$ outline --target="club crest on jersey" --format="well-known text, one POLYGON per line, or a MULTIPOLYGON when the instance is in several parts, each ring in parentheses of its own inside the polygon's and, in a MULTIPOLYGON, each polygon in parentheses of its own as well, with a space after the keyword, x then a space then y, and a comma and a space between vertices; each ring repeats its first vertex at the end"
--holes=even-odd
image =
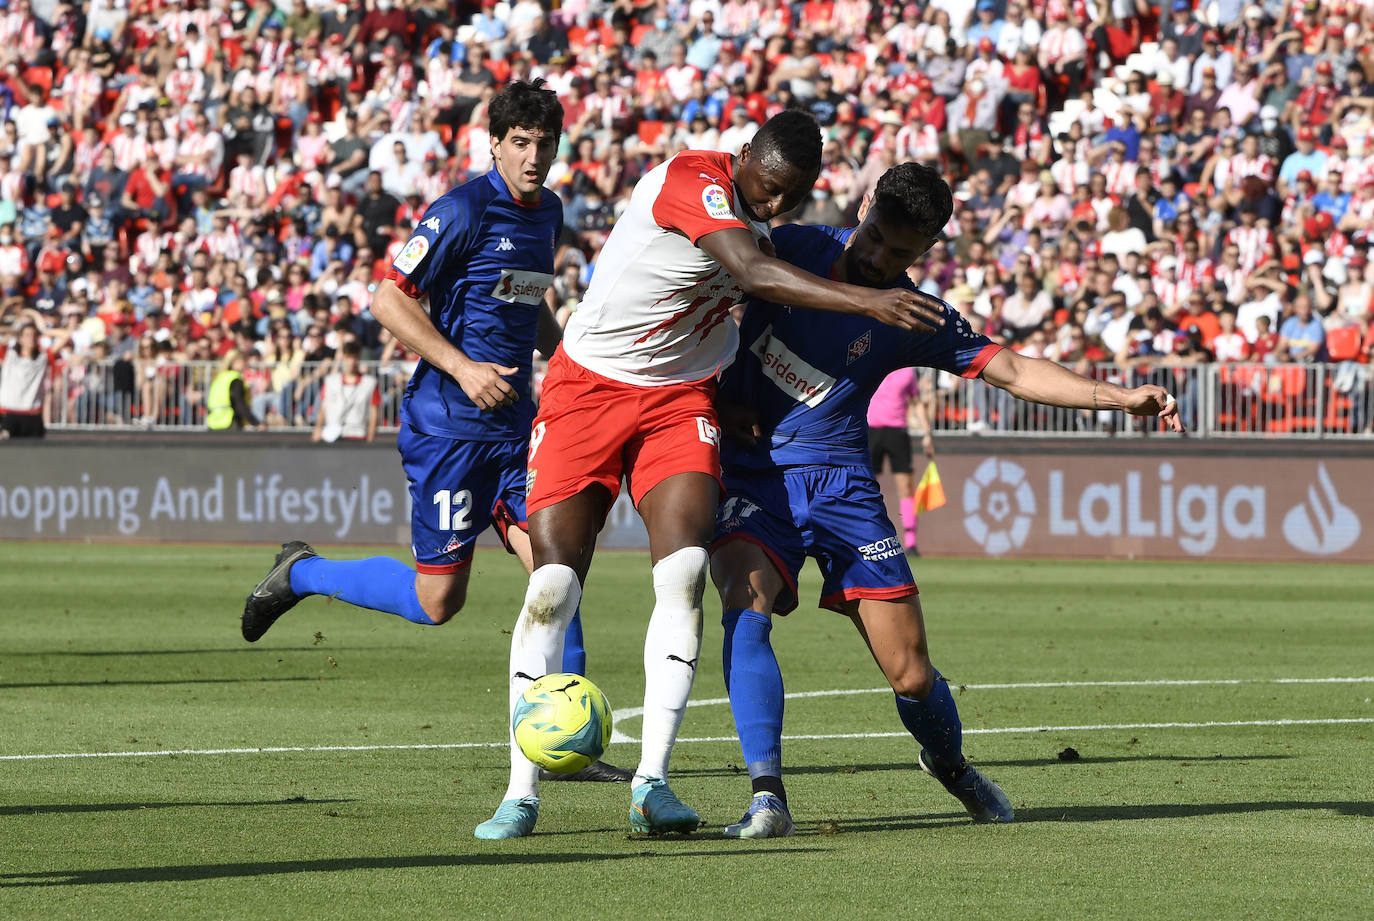
POLYGON ((537 474, 537 469, 533 468, 529 468, 527 471, 526 480, 526 492, 531 491, 535 482, 537 474))
POLYGON ((735 219, 728 196, 722 186, 713 183, 702 190, 702 199, 707 215, 713 219, 724 220, 731 220, 735 219))
POLYGON ((440 232, 441 226, 441 222, 437 216, 432 216, 422 221, 421 226, 427 228, 436 233, 440 232))
POLYGON ((440 551, 440 553, 448 554, 460 549, 461 542, 456 534, 449 537, 449 539, 445 546, 440 551))
POLYGON ((699 440, 703 443, 710 444, 718 447, 720 443, 720 428, 707 419, 699 416, 696 419, 699 440))
POLYGON ((504 270, 490 293, 493 298, 509 303, 519 303, 531 305, 537 305, 541 303, 548 288, 553 282, 552 274, 517 270, 504 270))
POLYGON ((865 331, 862 335, 851 342, 848 348, 847 364, 851 363, 867 354, 871 345, 871 331, 865 331))
POLYGON ((429 240, 425 236, 417 235, 410 239, 397 257, 393 265, 398 272, 408 275, 414 271, 427 254, 430 244, 429 240))

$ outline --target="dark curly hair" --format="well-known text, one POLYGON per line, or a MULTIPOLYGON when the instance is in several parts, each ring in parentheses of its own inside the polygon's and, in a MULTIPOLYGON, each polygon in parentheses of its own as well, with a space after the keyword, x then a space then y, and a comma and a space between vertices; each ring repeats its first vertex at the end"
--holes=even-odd
POLYGON ((904 224, 931 238, 937 237, 953 214, 953 197, 950 188, 936 169, 923 164, 902 163, 886 171, 879 180, 874 191, 872 205, 885 219, 904 224))
POLYGON ((531 82, 515 82, 505 88, 493 98, 489 108, 490 134, 498 140, 503 140, 511 129, 516 127, 541 129, 546 135, 556 136, 562 132, 564 111, 554 91, 546 88, 545 81, 541 78, 531 82))
POLYGON ((768 120, 756 133, 750 143, 753 154, 765 165, 789 165, 804 174, 818 174, 821 166, 822 142, 819 124, 812 115, 797 109, 787 109, 768 120))

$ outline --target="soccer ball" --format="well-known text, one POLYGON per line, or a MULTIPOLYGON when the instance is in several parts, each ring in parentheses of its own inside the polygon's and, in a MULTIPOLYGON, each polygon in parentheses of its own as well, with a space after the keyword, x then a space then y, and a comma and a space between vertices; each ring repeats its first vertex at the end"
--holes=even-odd
POLYGON ((585 677, 567 673, 556 673, 543 676, 532 683, 519 698, 513 711, 512 726, 516 742, 526 757, 543 768, 555 773, 574 773, 588 766, 600 758, 611 737, 613 720, 610 707, 603 693, 585 677))

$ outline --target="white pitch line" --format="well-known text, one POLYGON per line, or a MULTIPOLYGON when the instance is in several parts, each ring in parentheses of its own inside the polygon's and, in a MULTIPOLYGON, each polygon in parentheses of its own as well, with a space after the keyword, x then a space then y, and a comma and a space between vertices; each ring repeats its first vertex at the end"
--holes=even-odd
MULTIPOLYGON (((1231 686, 1251 684, 1349 684, 1374 683, 1374 676, 1358 677, 1202 679, 1182 679, 1005 683, 965 684, 951 685, 961 690, 992 690, 1115 687, 1223 686, 1231 686)), ((890 687, 845 689, 799 692, 785 694, 785 700, 893 693, 890 687)), ((688 700, 688 707, 723 705, 730 703, 728 697, 688 700)), ((617 721, 641 717, 644 711, 642 707, 616 709, 615 716, 617 721)))
MULTIPOLYGON (((510 743, 503 741, 436 744, 367 745, 347 746, 286 746, 253 748, 193 749, 126 752, 90 752, 0 755, 0 761, 68 760, 73 759, 186 756, 249 754, 444 750, 486 748, 504 748, 510 743)), ((1292 719, 1228 721, 1140 723, 986 728, 964 728, 964 735, 1012 734, 1153 729, 1176 729, 1374 724, 1374 717, 1362 718, 1292 719)), ((808 734, 783 735, 785 741, 900 738, 909 735, 904 732, 877 732, 870 733, 808 734)), ((736 742, 735 736, 680 738, 677 743, 736 742)), ((638 740, 626 738, 629 743, 638 740)))

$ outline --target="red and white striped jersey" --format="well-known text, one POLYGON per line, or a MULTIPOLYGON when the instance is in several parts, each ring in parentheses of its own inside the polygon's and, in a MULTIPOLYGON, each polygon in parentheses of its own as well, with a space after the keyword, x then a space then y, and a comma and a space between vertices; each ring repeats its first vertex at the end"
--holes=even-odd
POLYGON ((1256 177, 1261 179, 1268 183, 1272 183, 1276 177, 1276 168, 1273 160, 1263 153, 1253 158, 1238 155, 1233 158, 1233 171, 1239 178, 1256 177))
POLYGON ((62 83, 63 95, 70 112, 78 111, 87 112, 95 108, 103 91, 103 79, 100 74, 92 72, 80 73, 74 71, 68 73, 62 83))
POLYGON ((1111 194, 1119 197, 1128 195, 1134 190, 1137 164, 1130 161, 1109 161, 1102 165, 1101 170, 1107 182, 1107 191, 1111 194))
POLYGON ((717 152, 689 151, 678 154, 648 173, 635 186, 627 209, 616 223, 603 248, 585 298, 568 323, 562 344, 570 358, 600 375, 643 386, 699 381, 713 376, 733 360, 739 333, 729 309, 744 298, 742 289, 713 258, 695 244, 703 237, 719 230, 746 229, 757 239, 768 238, 768 224, 751 221, 736 198, 731 155, 717 152))
POLYGON ((11 244, 7 246, 0 245, 0 278, 12 278, 22 276, 28 271, 29 262, 26 250, 23 246, 16 244, 11 244))
MULTIPOLYGON (((98 140, 91 144, 80 142, 75 146, 73 156, 73 172, 84 180, 97 163, 101 154, 105 148, 105 144, 98 140)), ((1 196, 8 199, 8 194, 1 196)))
POLYGON ((442 169, 435 172, 432 176, 422 172, 415 180, 415 186, 421 197, 422 201, 427 203, 435 201, 449 190, 452 186, 452 182, 442 169))
POLYGON ((110 146, 114 152, 116 166, 121 170, 127 173, 146 161, 148 157, 148 145, 146 139, 136 133, 129 133, 122 131, 111 139, 110 146))
POLYGON ((1226 289, 1228 302, 1239 305, 1244 299, 1244 295, 1250 272, 1241 263, 1231 268, 1223 264, 1218 266, 1215 271, 1215 278, 1226 289))
POLYGON ((662 72, 669 92, 676 101, 684 102, 691 97, 693 83, 702 76, 701 71, 689 64, 685 64, 680 67, 670 65, 664 68, 662 72))
POLYGON ((1227 242, 1237 245, 1240 251, 1240 263, 1249 272, 1268 259, 1272 254, 1274 243, 1273 235, 1268 228, 1257 226, 1247 228, 1239 225, 1227 234, 1227 242))
POLYGON ((222 231, 216 229, 205 236, 204 241, 204 247, 211 256, 221 256, 232 262, 240 262, 244 254, 242 241, 236 229, 231 224, 222 231))
POLYGON ((213 180, 218 175, 223 156, 223 142, 218 133, 211 131, 203 133, 193 132, 187 135, 178 146, 178 158, 183 160, 182 171, 192 175, 202 176, 213 180), (186 158, 198 157, 207 153, 212 154, 206 163, 194 163, 186 158))
POLYGON ((257 165, 247 167, 237 166, 230 170, 228 182, 228 189, 231 199, 242 197, 251 205, 258 205, 266 198, 268 191, 264 168, 257 165))

